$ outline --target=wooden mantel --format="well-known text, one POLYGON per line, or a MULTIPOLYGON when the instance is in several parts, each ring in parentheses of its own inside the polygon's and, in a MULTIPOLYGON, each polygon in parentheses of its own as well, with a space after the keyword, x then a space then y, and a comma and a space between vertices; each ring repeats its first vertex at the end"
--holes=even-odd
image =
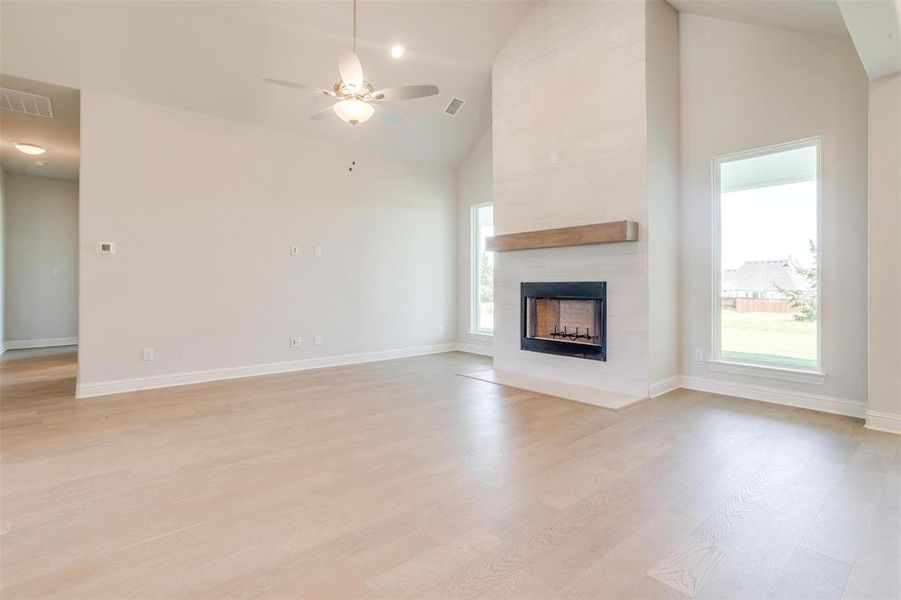
POLYGON ((486 250, 500 252, 533 249, 628 242, 634 242, 638 240, 638 223, 631 221, 618 221, 586 225, 500 235, 486 239, 486 250))

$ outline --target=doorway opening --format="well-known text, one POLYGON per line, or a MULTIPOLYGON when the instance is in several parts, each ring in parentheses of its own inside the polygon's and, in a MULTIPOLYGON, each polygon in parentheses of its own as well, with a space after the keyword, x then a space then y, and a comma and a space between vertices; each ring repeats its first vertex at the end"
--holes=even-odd
POLYGON ((3 385, 57 385, 62 393, 74 393, 77 364, 78 327, 79 183, 80 149, 80 92, 76 89, 0 74, 0 343, 0 371, 3 385))

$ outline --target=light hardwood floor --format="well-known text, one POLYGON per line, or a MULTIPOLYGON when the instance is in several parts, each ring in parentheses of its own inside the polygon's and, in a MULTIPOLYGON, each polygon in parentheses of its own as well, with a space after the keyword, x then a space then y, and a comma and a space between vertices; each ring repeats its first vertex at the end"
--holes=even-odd
POLYGON ((452 597, 563 598, 898 598, 901 527, 899 437, 867 431, 858 420, 702 393, 679 391, 618 412, 502 387, 455 374, 488 366, 484 358, 455 353, 74 401, 73 353, 0 358, 2 389, 2 597, 157 598, 429 598, 452 597))

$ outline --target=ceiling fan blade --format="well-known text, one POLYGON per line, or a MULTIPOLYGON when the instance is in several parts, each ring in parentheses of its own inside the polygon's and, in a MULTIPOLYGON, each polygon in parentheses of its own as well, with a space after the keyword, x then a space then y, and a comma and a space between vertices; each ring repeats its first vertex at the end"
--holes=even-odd
POLYGON ((379 101, 402 100, 421 98, 439 94, 439 88, 434 85, 410 85, 392 88, 387 88, 373 92, 371 96, 373 100, 379 101))
POLYGON ((375 110, 375 117, 382 121, 394 124, 398 123, 403 119, 399 115, 387 109, 380 105, 373 104, 372 106, 375 110))
POLYGON ((264 77, 263 81, 277 85, 308 92, 318 95, 326 95, 336 97, 334 92, 320 88, 290 81, 272 78, 264 77))
POLYGON ((359 89, 363 87, 363 76, 362 67, 359 59, 355 52, 343 52, 339 59, 339 71, 343 82, 349 86, 359 89))
POLYGON ((330 106, 320 110, 314 113, 310 116, 310 120, 316 121, 321 120, 329 116, 334 114, 333 108, 334 107, 330 106))

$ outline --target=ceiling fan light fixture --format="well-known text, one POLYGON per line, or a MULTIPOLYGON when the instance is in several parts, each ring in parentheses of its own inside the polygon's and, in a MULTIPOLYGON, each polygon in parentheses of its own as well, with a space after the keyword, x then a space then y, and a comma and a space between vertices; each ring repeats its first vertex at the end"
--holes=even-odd
POLYGON ((337 102, 333 107, 333 111, 340 119, 349 124, 354 125, 366 122, 374 114, 374 109, 370 104, 358 99, 353 98, 337 102))

